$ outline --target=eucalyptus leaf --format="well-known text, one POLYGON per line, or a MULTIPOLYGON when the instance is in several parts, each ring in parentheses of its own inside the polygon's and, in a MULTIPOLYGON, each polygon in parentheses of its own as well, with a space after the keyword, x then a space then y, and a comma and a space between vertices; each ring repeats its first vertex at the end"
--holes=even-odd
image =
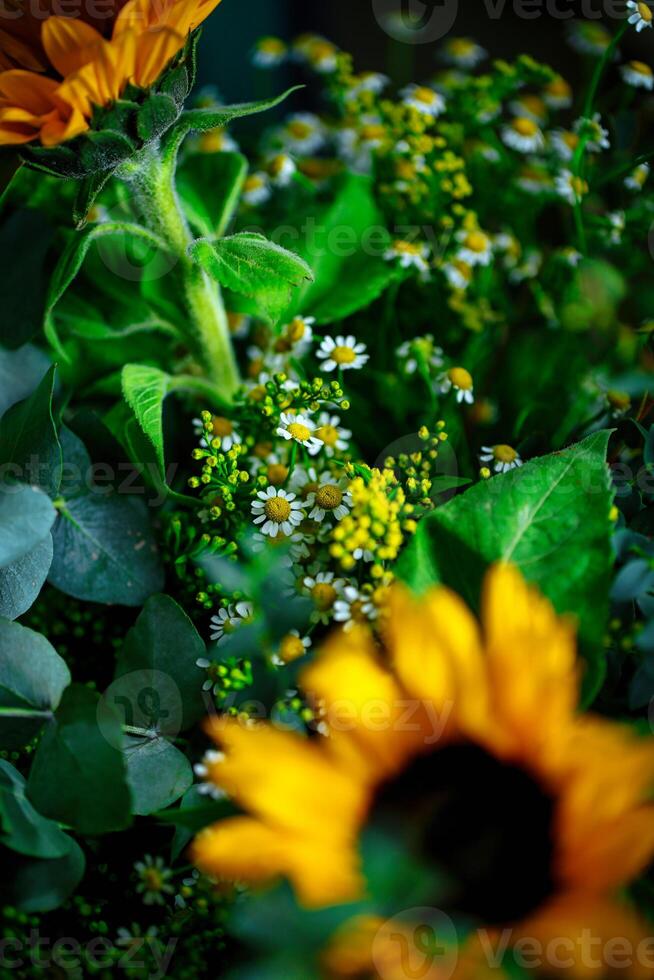
POLYGON ((47 578, 53 557, 53 547, 52 536, 48 533, 42 541, 15 562, 0 568, 0 616, 12 621, 22 615, 32 606, 39 594, 47 578))
POLYGON ((10 905, 26 913, 49 912, 61 906, 76 888, 84 875, 85 867, 84 853, 73 838, 68 838, 69 844, 68 851, 61 858, 47 859, 27 859, 10 852, 0 856, 0 900, 6 905, 10 905))
POLYGON ((61 481, 62 467, 62 457, 52 405, 55 381, 55 367, 51 366, 33 393, 27 398, 11 407, 0 420, 0 467, 4 465, 8 471, 11 464, 11 477, 22 482, 32 484, 39 487, 52 496, 56 495, 61 481))
POLYGON ((129 737, 126 741, 125 754, 127 766, 127 774, 132 796, 132 812, 137 815, 147 815, 171 805, 187 791, 193 782, 193 772, 188 758, 164 737, 150 738, 129 737))
POLYGON ((48 535, 56 517, 56 511, 50 499, 39 488, 18 484, 0 483, 0 568, 5 568, 19 562, 42 542, 48 535))
POLYGON ((26 782, 21 773, 4 760, 0 760, 0 844, 16 852, 30 857, 45 858, 60 858, 67 854, 70 848, 70 839, 59 827, 56 823, 40 815, 25 795, 26 782))
POLYGON ((33 345, 27 344, 15 350, 0 348, 0 417, 14 404, 26 398, 32 393, 47 372, 50 365, 50 360, 45 352, 33 345))

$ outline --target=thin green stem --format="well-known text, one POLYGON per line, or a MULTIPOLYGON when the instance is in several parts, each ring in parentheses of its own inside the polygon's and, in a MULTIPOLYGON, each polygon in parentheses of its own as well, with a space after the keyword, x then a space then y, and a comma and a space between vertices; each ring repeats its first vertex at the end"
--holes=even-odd
POLYGON ((198 357, 206 373, 207 379, 215 388, 224 401, 230 402, 240 383, 240 379, 232 345, 228 321, 219 285, 209 278, 205 272, 190 259, 188 252, 193 237, 183 212, 176 190, 173 164, 164 163, 158 147, 149 146, 120 169, 119 176, 130 187, 143 222, 166 243, 167 248, 177 260, 177 270, 181 278, 186 309, 188 314, 187 341, 198 357))

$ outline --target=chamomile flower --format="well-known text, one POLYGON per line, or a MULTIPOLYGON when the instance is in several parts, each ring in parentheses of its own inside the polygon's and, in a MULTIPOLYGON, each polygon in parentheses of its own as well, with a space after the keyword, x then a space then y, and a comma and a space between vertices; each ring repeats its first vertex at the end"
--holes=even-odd
POLYGON ((552 191, 552 183, 550 175, 546 169, 533 163, 521 167, 516 177, 516 184, 523 192, 534 195, 538 195, 552 191))
POLYGON ((631 86, 638 88, 643 88, 650 91, 654 88, 654 73, 648 65, 640 61, 632 60, 622 66, 620 70, 624 81, 631 86))
POLYGON ((221 608, 217 614, 211 617, 210 624, 211 630, 210 639, 219 643, 225 636, 233 633, 235 629, 247 622, 252 618, 254 608, 251 602, 242 601, 221 608))
POLYGON ((482 231, 478 229, 468 230, 463 229, 457 233, 456 238, 460 246, 457 253, 457 259, 471 267, 479 265, 488 265, 492 258, 492 239, 482 231))
POLYGON ((349 512, 352 504, 351 497, 347 489, 348 483, 347 479, 337 479, 327 472, 320 477, 317 488, 308 495, 306 502, 307 508, 311 508, 308 515, 309 519, 321 523, 327 515, 332 515, 337 521, 343 519, 349 512))
POLYGON ((464 367, 453 367, 446 372, 440 379, 440 389, 442 393, 446 393, 453 389, 456 393, 456 398, 457 402, 462 403, 473 404, 474 400, 474 384, 472 376, 464 367))
POLYGON ((579 203, 588 191, 588 184, 583 178, 574 175, 570 170, 564 169, 555 177, 555 184, 556 194, 572 205, 579 203))
POLYGON ((473 267, 459 258, 454 258, 451 262, 446 263, 441 266, 442 271, 451 287, 456 290, 461 291, 466 290, 472 281, 473 275, 473 267))
POLYGON ((519 152, 526 153, 532 153, 541 150, 544 146, 545 142, 543 134, 538 124, 532 119, 525 116, 519 116, 503 127, 501 133, 502 140, 507 146, 519 152))
POLYGON ((203 795, 208 795, 215 799, 224 799, 226 794, 210 777, 212 767, 219 765, 225 760, 225 753, 214 750, 209 750, 203 757, 202 762, 195 764, 193 768, 195 774, 200 780, 196 787, 198 792, 203 795))
POLYGON ((433 335, 427 334, 404 343, 397 348, 397 355, 404 362, 403 366, 406 374, 411 375, 415 374, 419 367, 422 366, 427 369, 443 367, 443 350, 435 344, 433 335))
POLYGON ((562 160, 567 161, 571 160, 579 144, 579 135, 575 132, 565 129, 559 128, 551 131, 548 135, 549 145, 556 155, 562 160))
POLYGON ((481 448, 480 461, 484 463, 492 463, 496 473, 503 473, 522 466, 523 462, 516 450, 511 446, 504 444, 500 444, 492 446, 485 446, 481 448))
POLYGON ((322 370, 329 372, 337 369, 346 370, 363 368, 370 356, 365 353, 366 345, 357 341, 353 335, 339 336, 335 338, 327 337, 321 343, 316 355, 319 360, 323 361, 322 370))
POLYGON ((310 155, 321 149, 325 140, 325 132, 323 124, 319 117, 311 113, 299 113, 290 116, 281 132, 281 138, 287 149, 294 153, 304 155, 310 155))
POLYGON ((334 620, 342 625, 346 632, 352 629, 354 625, 372 621, 377 618, 378 612, 370 596, 363 594, 356 587, 349 585, 343 589, 342 595, 334 604, 334 620))
POLYGON ((165 904, 165 896, 174 894, 175 890, 170 880, 173 874, 172 870, 165 865, 162 857, 158 856, 155 858, 146 853, 143 860, 135 863, 134 868, 137 873, 139 880, 135 890, 140 894, 145 905, 165 904))
POLYGON ((341 420, 339 416, 332 415, 328 412, 323 412, 318 416, 317 423, 316 436, 321 439, 324 444, 324 449, 325 453, 328 457, 332 457, 337 452, 345 452, 349 447, 349 441, 352 436, 352 431, 345 428, 341 425, 341 420))
POLYGON ((595 21, 576 21, 569 27, 568 39, 570 46, 580 53, 601 57, 611 44, 612 36, 607 29, 595 21))
POLYGON ((260 530, 262 534, 271 537, 276 537, 281 534, 287 537, 291 535, 294 529, 303 521, 304 515, 301 502, 296 500, 295 494, 269 485, 266 491, 262 490, 257 493, 258 499, 252 502, 251 507, 255 525, 261 525, 260 530))
POLYGON ((336 578, 334 572, 319 572, 315 575, 304 577, 302 585, 313 602, 315 608, 311 616, 312 621, 326 623, 331 619, 334 606, 344 587, 344 580, 336 578))
POLYGON ((545 85, 543 92, 543 99, 548 107, 554 109, 561 109, 570 107, 573 101, 572 90, 568 82, 562 76, 558 76, 545 85))
POLYGON ((316 37, 313 42, 307 46, 306 53, 306 59, 311 68, 321 74, 331 74, 335 72, 338 66, 338 49, 330 42, 323 38, 316 37))
POLYGON ((648 178, 650 173, 650 165, 647 163, 642 163, 633 170, 624 180, 624 186, 629 190, 636 192, 642 190, 642 189, 648 178))
POLYGON ((322 449, 323 441, 315 435, 316 425, 309 417, 301 414, 282 413, 280 417, 280 426, 276 429, 276 434, 287 441, 293 441, 307 449, 310 455, 315 455, 322 449))
POLYGON ((601 125, 601 117, 599 113, 595 113, 592 119, 582 117, 574 123, 574 132, 581 137, 585 137, 585 147, 589 152, 598 153, 605 149, 610 149, 609 131, 601 125))
POLYGON ((359 98, 362 94, 367 92, 378 95, 386 88, 390 81, 387 75, 376 72, 368 72, 360 74, 354 78, 349 86, 345 96, 346 101, 354 101, 359 98))
POLYGON ((238 152, 240 146, 224 127, 218 129, 214 129, 200 135, 197 139, 197 148, 201 153, 208 154, 227 152, 238 152))
POLYGON ((624 211, 615 211, 607 214, 610 229, 609 236, 611 244, 618 245, 622 242, 622 238, 626 225, 626 216, 624 211))
POLYGON ((407 240, 396 239, 386 251, 383 256, 386 261, 392 261, 397 260, 404 269, 413 267, 417 269, 424 275, 429 274, 429 246, 424 243, 405 241, 407 240))
POLYGON ((221 416, 213 416, 210 423, 205 426, 204 422, 200 419, 193 419, 196 435, 205 435, 199 442, 205 449, 210 444, 213 449, 227 452, 242 441, 241 437, 230 420, 221 416))
POLYGON ((639 34, 643 29, 652 27, 653 14, 649 5, 641 0, 627 0, 626 7, 631 13, 628 18, 628 22, 633 25, 639 34))
POLYGON ((296 165, 292 157, 287 154, 281 153, 270 157, 266 162, 266 171, 272 184, 276 187, 287 187, 291 182, 297 170, 296 165))
POLYGON ((256 42, 252 55, 252 63, 259 68, 270 68, 278 66, 285 60, 288 50, 286 44, 280 39, 276 37, 271 36, 262 38, 256 42))
POLYGON ((288 324, 283 328, 281 341, 291 348, 295 356, 302 356, 307 352, 311 345, 313 338, 313 326, 315 323, 315 317, 307 317, 297 316, 288 324))
POLYGON ((536 95, 526 93, 520 96, 511 102, 509 106, 510 110, 515 116, 529 119, 539 125, 545 124, 547 117, 547 107, 543 99, 536 95))
POLYGON ((277 666, 280 666, 291 663, 304 656, 311 646, 312 642, 309 636, 301 636, 297 629, 293 629, 280 640, 278 651, 272 662, 277 666))
POLYGON ((488 52, 482 47, 471 39, 466 37, 461 37, 448 40, 444 45, 442 51, 442 60, 449 64, 464 68, 475 68, 488 56, 488 52))
POLYGON ((404 88, 400 93, 404 105, 411 107, 415 109, 422 114, 431 118, 437 118, 445 109, 446 105, 445 100, 441 94, 428 87, 411 84, 404 88))
POLYGON ((254 172, 247 177, 243 186, 242 200, 249 206, 255 207, 265 203, 270 199, 272 193, 268 177, 265 172, 254 172))

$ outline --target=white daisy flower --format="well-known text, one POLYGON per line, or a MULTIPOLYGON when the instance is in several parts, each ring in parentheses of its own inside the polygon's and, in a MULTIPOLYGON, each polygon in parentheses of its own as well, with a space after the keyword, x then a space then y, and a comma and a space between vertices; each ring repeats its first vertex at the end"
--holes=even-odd
POLYGON ((470 265, 455 257, 451 262, 445 263, 441 266, 442 271, 451 287, 456 290, 463 290, 467 289, 471 282, 473 277, 473 269, 470 265))
POLYGON ((520 168, 516 178, 516 185, 526 193, 535 195, 546 193, 552 190, 552 182, 549 173, 543 168, 533 164, 528 164, 520 168))
POLYGON ((277 435, 288 441, 294 441, 306 448, 310 455, 315 455, 321 450, 323 445, 322 440, 315 435, 316 425, 309 417, 301 414, 282 413, 280 417, 280 425, 276 431, 277 435))
POLYGON ((548 107, 555 109, 561 109, 571 107, 573 100, 571 86, 563 77, 559 76, 547 84, 543 92, 543 98, 548 107))
POLYGON ((263 68, 271 68, 282 64, 286 57, 288 48, 281 39, 272 36, 262 38, 256 42, 252 55, 252 62, 256 67, 263 68))
POLYGON ((325 132, 323 124, 319 117, 311 113, 298 113, 289 117, 281 133, 281 137, 286 147, 294 153, 302 155, 310 155, 321 149, 325 140, 325 132))
POLYGON ((573 23, 569 28, 568 39, 570 46, 581 53, 596 56, 603 55, 611 43, 612 36, 607 29, 595 21, 585 21, 581 20, 573 23))
POLYGON ((597 153, 610 148, 609 131, 601 125, 601 117, 599 113, 595 113, 591 120, 583 117, 575 121, 574 126, 574 132, 580 136, 586 136, 585 148, 590 152, 597 153))
POLYGON ((351 497, 346 488, 349 484, 347 479, 337 479, 329 473, 323 473, 319 479, 317 488, 306 497, 306 506, 311 509, 308 515, 309 519, 319 523, 323 521, 327 514, 331 514, 338 521, 343 519, 349 513, 352 503, 351 497))
POLYGON ((252 603, 244 601, 240 601, 235 604, 229 605, 220 609, 217 615, 211 617, 210 624, 212 631, 210 634, 210 640, 219 642, 227 635, 233 633, 236 628, 251 619, 254 609, 252 603))
POLYGON ((552 131, 548 134, 548 141, 551 148, 558 157, 565 161, 571 160, 579 144, 579 135, 575 132, 559 128, 552 131))
POLYGON ((305 517, 301 502, 296 500, 296 494, 270 486, 265 491, 261 490, 257 494, 258 499, 252 502, 251 507, 255 525, 262 525, 260 529, 262 534, 271 537, 276 537, 280 534, 289 537, 305 517))
POLYGON ((404 105, 412 107, 424 115, 434 118, 438 117, 445 109, 446 105, 445 100, 441 94, 428 87, 411 84, 404 88, 400 93, 404 105))
POLYGON ((332 415, 328 412, 322 412, 317 419, 317 426, 316 435, 323 441, 325 449, 325 453, 328 457, 332 457, 336 451, 346 451, 349 447, 349 441, 352 436, 352 431, 341 426, 341 420, 339 416, 332 415))
POLYGON ((621 66, 620 71, 625 82, 630 85, 637 88, 643 88, 650 91, 654 88, 654 73, 648 65, 640 61, 633 60, 621 66))
POLYGON ((317 36, 311 45, 307 46, 306 57, 309 64, 314 70, 321 74, 330 74, 336 71, 338 64, 338 50, 331 42, 317 36))
POLYGON ((628 22, 633 25, 639 34, 643 29, 652 27, 652 20, 653 18, 652 11, 648 4, 639 0, 627 0, 626 6, 628 10, 632 12, 628 18, 628 22))
POLYGON ((209 750, 203 757, 202 762, 194 765, 193 769, 196 776, 201 780, 197 787, 198 792, 203 795, 208 795, 216 799, 224 799, 226 795, 225 791, 214 783, 210 777, 211 769, 225 760, 225 753, 214 750, 209 750))
POLYGON ((517 451, 510 446, 503 444, 499 444, 494 446, 485 446, 481 448, 480 461, 486 463, 493 463, 495 472, 503 473, 522 466, 523 462, 517 451))
POLYGON ((285 325, 283 329, 283 339, 291 345, 296 356, 301 356, 305 354, 310 347, 313 340, 313 326, 315 323, 315 317, 309 317, 297 316, 290 323, 285 325))
POLYGON ((272 184, 276 187, 287 187, 291 182, 297 170, 296 165, 292 157, 287 154, 281 153, 270 157, 266 162, 266 171, 272 184))
POLYGON ((517 117, 502 128, 501 135, 503 142, 511 148, 523 153, 533 153, 543 149, 545 142, 543 134, 538 124, 526 116, 517 117))
POLYGON ((210 444, 212 448, 227 452, 236 445, 241 444, 242 440, 240 436, 229 419, 221 416, 213 416, 211 423, 211 433, 206 432, 202 419, 193 419, 194 430, 197 435, 204 435, 200 442, 203 447, 207 448, 210 444), (210 443, 206 437, 209 436, 210 443))
POLYGON ((373 94, 380 94, 389 83, 390 79, 386 75, 376 72, 367 72, 355 77, 345 95, 346 101, 355 101, 363 92, 370 92, 373 94))
POLYGON ((642 163, 634 169, 631 174, 626 177, 624 181, 624 186, 631 191, 641 191, 648 178, 650 173, 650 164, 646 163, 642 163))
POLYGON ((310 636, 301 636, 297 629, 293 629, 280 640, 278 652, 272 659, 275 666, 282 666, 291 663, 304 656, 312 644, 310 636))
POLYGON ((435 345, 433 334, 428 334, 421 337, 415 338, 402 344, 396 351, 397 355, 404 363, 405 374, 411 375, 415 374, 421 364, 428 368, 440 368, 443 364, 443 349, 435 345))
POLYGON ((574 175, 571 171, 564 169, 555 177, 555 188, 558 195, 572 205, 579 203, 588 191, 588 185, 583 179, 574 175))
POLYGON ((391 261, 398 260, 403 269, 414 267, 424 275, 429 274, 429 264, 428 260, 430 253, 429 246, 424 243, 416 243, 403 240, 397 238, 385 252, 383 258, 387 261, 391 261))
POLYGON ((492 261, 492 239, 479 229, 471 231, 462 230, 457 233, 456 238, 460 245, 457 254, 457 259, 471 267, 479 265, 486 266, 492 261))
POLYGON ((349 631, 356 623, 369 622, 377 618, 378 612, 372 600, 367 596, 362 594, 356 587, 348 585, 343 590, 342 596, 334 604, 334 613, 333 617, 335 621, 342 624, 345 631, 349 631))
POLYGON ((136 887, 136 891, 141 894, 144 905, 165 905, 165 896, 174 894, 175 890, 170 880, 173 874, 172 870, 165 865, 162 857, 158 856, 154 859, 151 854, 146 854, 143 861, 135 862, 134 868, 139 878, 139 882, 136 887))
POLYGON ((236 141, 225 128, 221 128, 208 131, 202 134, 196 139, 195 144, 200 152, 209 154, 213 153, 228 152, 239 152, 239 145, 236 141))
POLYGON ((353 335, 343 336, 339 335, 335 338, 327 337, 321 343, 316 355, 318 359, 323 361, 322 370, 329 372, 337 369, 346 370, 363 368, 370 356, 365 353, 367 346, 363 343, 358 343, 353 335))
POLYGON ((326 623, 332 618, 334 605, 341 594, 345 584, 344 580, 336 578, 333 572, 319 572, 312 576, 306 576, 303 580, 303 586, 312 600, 315 608, 311 616, 311 621, 326 623))
POLYGON ((488 55, 487 51, 471 39, 466 37, 451 38, 444 44, 442 52, 442 60, 449 64, 464 68, 476 68, 488 55))
POLYGON ((526 118, 534 122, 540 126, 546 122, 547 118, 547 107, 544 100, 536 95, 528 94, 524 94, 509 103, 509 109, 515 116, 526 118))
POLYGON ((542 252, 532 248, 525 256, 521 264, 517 265, 510 271, 509 276, 510 281, 514 283, 520 283, 528 279, 535 278, 540 271, 543 260, 542 252))
POLYGON ((248 176, 243 186, 242 200, 250 206, 258 206, 267 202, 270 198, 272 193, 268 176, 263 172, 255 172, 248 176))
POLYGON ((474 385, 472 376, 464 367, 455 367, 448 370, 440 379, 440 389, 442 393, 446 393, 453 389, 456 391, 456 400, 460 403, 464 402, 468 404, 473 404, 474 400, 474 385))

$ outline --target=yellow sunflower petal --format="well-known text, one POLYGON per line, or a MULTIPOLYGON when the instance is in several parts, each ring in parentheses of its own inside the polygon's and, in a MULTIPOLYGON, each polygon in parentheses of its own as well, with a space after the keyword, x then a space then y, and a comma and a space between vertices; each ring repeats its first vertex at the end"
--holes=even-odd
POLYGON ((59 84, 54 80, 25 70, 17 69, 0 73, 0 106, 13 107, 19 107, 37 116, 45 114, 52 110, 54 96, 59 84))
POLYGON ((138 87, 146 88, 153 84, 163 71, 171 60, 182 48, 185 42, 185 37, 169 27, 157 27, 149 30, 136 38, 136 55, 133 80, 138 87))
POLYGON ((77 71, 94 58, 103 43, 102 36, 95 29, 78 18, 51 16, 44 22, 42 30, 42 41, 44 49, 51 63, 59 74, 65 77, 77 71))

